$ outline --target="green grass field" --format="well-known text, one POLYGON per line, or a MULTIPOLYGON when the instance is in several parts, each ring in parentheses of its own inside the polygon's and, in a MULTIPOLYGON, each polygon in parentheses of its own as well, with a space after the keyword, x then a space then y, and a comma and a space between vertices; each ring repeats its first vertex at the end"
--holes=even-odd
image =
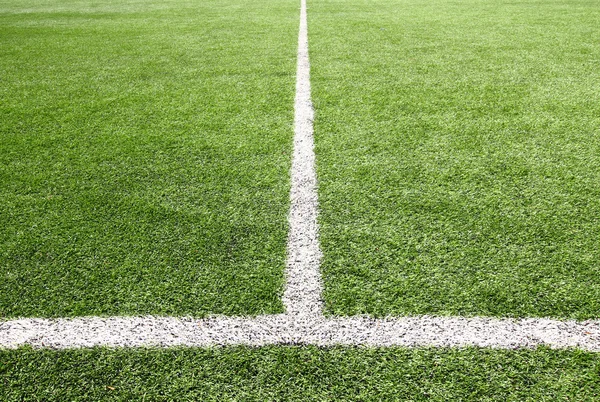
MULTIPOLYGON (((0 321, 20 317, 58 317, 130 315, 249 315, 282 313, 289 202, 299 4, 298 0, 0 0, 0 321)), ((419 314, 518 317, 599 318, 600 300, 600 9, 596 0, 497 1, 493 0, 307 0, 319 194, 319 218, 326 313, 330 315, 414 315, 419 314)), ((68 350, 0 349, 0 401, 384 400, 600 401, 600 354, 574 350, 498 350, 483 348, 264 347, 74 349, 68 350)))
POLYGON ((0 2, 0 259, 0 317, 158 314, 162 315, 253 314, 281 312, 289 190, 297 30, 297 5, 290 1, 249 2, 243 1, 86 1, 35 1, 0 2))
POLYGON ((40 400, 48 401, 131 400, 162 401, 282 400, 299 401, 371 400, 496 401, 553 401, 564 400, 591 401, 600 399, 600 355, 575 351, 554 351, 546 349, 513 351, 477 349, 430 349, 412 350, 392 348, 377 349, 347 348, 322 349, 310 347, 269 347, 257 349, 239 347, 210 349, 124 350, 92 349, 65 351, 34 351, 27 349, 0 352, 0 398, 5 401, 40 400))
POLYGON ((329 314, 348 315, 367 313, 376 316, 413 314, 557 317, 584 319, 598 317, 600 309, 600 100, 600 8, 597 1, 501 1, 325 0, 310 2, 309 18, 317 163, 320 186, 320 216, 326 303, 329 314))

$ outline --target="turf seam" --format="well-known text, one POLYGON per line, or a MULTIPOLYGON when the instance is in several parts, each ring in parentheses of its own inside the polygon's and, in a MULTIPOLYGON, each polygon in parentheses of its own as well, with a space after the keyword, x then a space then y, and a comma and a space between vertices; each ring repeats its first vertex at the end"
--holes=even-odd
POLYGON ((310 67, 309 63, 306 0, 301 0, 294 127, 294 152, 292 160, 288 244, 287 249, 286 284, 283 296, 285 314, 253 317, 235 317, 217 316, 201 319, 186 317, 94 317, 46 319, 42 318, 25 318, 0 321, 0 348, 17 348, 24 345, 40 348, 63 349, 100 346, 117 347, 149 347, 249 345, 256 346, 292 344, 326 346, 342 345, 355 346, 453 347, 532 348, 543 345, 555 348, 577 348, 590 351, 600 351, 600 321, 579 321, 542 318, 511 319, 476 317, 441 317, 423 316, 376 319, 365 316, 328 318, 323 315, 322 286, 320 271, 321 252, 319 247, 317 217, 318 205, 313 132, 313 111, 310 93, 310 67))

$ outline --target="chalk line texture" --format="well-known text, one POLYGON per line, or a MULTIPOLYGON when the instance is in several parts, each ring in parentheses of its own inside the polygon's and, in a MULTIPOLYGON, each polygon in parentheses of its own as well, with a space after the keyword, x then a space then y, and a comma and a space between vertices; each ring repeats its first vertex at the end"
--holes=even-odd
POLYGON ((301 0, 295 109, 294 153, 292 162, 288 246, 288 260, 286 270, 286 286, 283 297, 286 314, 250 318, 217 316, 205 319, 177 317, 88 317, 65 319, 26 318, 0 321, 0 348, 15 348, 25 345, 41 348, 73 348, 98 346, 121 347, 169 347, 180 346, 199 347, 233 345, 263 346, 276 344, 285 345, 309 345, 326 346, 343 345, 423 347, 461 347, 470 346, 500 348, 531 348, 542 345, 554 348, 578 348, 591 351, 600 351, 600 321, 563 321, 544 318, 506 319, 475 317, 433 317, 427 316, 374 319, 366 316, 327 318, 322 313, 322 286, 319 268, 321 257, 318 239, 317 213, 318 206, 313 133, 314 112, 311 103, 306 0, 301 0))
POLYGON ((313 131, 313 123, 314 113, 311 100, 310 83, 310 66, 309 62, 306 0, 302 0, 298 46, 295 109, 295 130, 291 180, 288 249, 288 256, 286 276, 286 287, 283 298, 287 314, 303 316, 319 316, 322 311, 322 288, 319 268, 321 257, 318 239, 317 215, 318 207, 313 131))
POLYGON ((28 345, 39 348, 54 348, 58 349, 99 346, 120 347, 139 347, 146 346, 163 347, 186 346, 196 347, 238 345, 258 346, 271 345, 306 345, 329 346, 337 345, 387 347, 392 346, 415 347, 460 347, 471 346, 509 349, 518 348, 532 348, 543 345, 555 348, 578 348, 590 351, 600 351, 600 324, 594 321, 582 322, 541 319, 508 319, 445 317, 404 317, 385 319, 373 319, 366 317, 332 318, 299 317, 285 314, 252 318, 218 317, 199 320, 190 318, 158 317, 96 317, 69 319, 29 319, 13 320, 0 323, 0 348, 15 348, 22 345, 28 345))

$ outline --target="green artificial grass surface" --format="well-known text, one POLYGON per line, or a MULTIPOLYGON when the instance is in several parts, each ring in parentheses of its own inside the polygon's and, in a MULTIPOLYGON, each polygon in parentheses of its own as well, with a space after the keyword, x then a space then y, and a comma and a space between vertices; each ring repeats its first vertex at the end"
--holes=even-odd
POLYGON ((116 1, 20 0, 0 3, 0 242, 0 316, 160 315, 253 314, 281 312, 288 208, 298 12, 297 2, 285 0, 253 1, 124 0, 116 1))
POLYGON ((327 314, 350 315, 365 313, 376 316, 421 314, 507 316, 543 316, 583 319, 600 317, 600 68, 600 8, 596 0, 504 1, 325 0, 309 2, 309 26, 317 161, 320 196, 320 223, 327 314))
POLYGON ((344 400, 365 401, 386 400, 485 401, 510 400, 519 401, 598 400, 600 396, 600 355, 578 351, 554 351, 547 349, 513 351, 481 349, 411 349, 390 348, 378 349, 344 348, 321 349, 310 347, 271 347, 256 349, 239 347, 206 349, 141 349, 123 350, 95 349, 60 351, 22 349, 0 352, 0 398, 4 401, 29 401, 142 400, 151 401, 264 400, 325 401, 344 400))

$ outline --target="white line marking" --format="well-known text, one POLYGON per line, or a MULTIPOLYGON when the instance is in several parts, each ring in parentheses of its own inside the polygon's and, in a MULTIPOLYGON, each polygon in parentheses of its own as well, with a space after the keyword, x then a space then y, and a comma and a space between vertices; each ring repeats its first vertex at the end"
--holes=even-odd
POLYGON ((69 319, 20 319, 0 321, 0 348, 15 348, 25 345, 59 349, 96 346, 125 347, 155 346, 160 347, 183 346, 249 345, 254 346, 290 344, 325 346, 344 345, 428 347, 456 347, 473 346, 499 348, 531 348, 542 345, 554 348, 578 348, 591 351, 600 351, 600 321, 564 321, 548 319, 511 319, 447 317, 432 317, 426 316, 377 319, 361 316, 346 318, 327 318, 322 315, 321 282, 319 267, 321 256, 318 240, 316 178, 313 145, 313 112, 310 95, 306 0, 302 0, 301 7, 295 111, 295 130, 288 246, 287 283, 283 298, 286 314, 251 318, 218 316, 206 319, 167 317, 89 317, 69 319))
POLYGON ((198 347, 236 345, 260 346, 289 344, 326 346, 341 345, 425 347, 459 347, 472 346, 508 349, 519 348, 532 348, 543 345, 555 348, 578 348, 590 351, 600 351, 600 323, 596 321, 579 322, 544 319, 508 319, 441 317, 408 317, 388 319, 372 319, 367 317, 335 318, 331 319, 285 315, 272 315, 253 318, 217 317, 200 320, 188 318, 127 317, 59 319, 25 319, 0 322, 0 348, 16 348, 22 345, 60 349, 98 346, 121 347, 136 347, 147 346, 162 347, 185 346, 198 347))
POLYGON ((288 249, 288 256, 286 276, 286 287, 283 297, 283 302, 288 314, 298 316, 309 316, 318 317, 322 312, 322 302, 321 297, 322 289, 319 269, 321 257, 318 238, 317 214, 318 206, 313 133, 313 123, 314 113, 311 102, 310 79, 310 68, 308 50, 308 42, 306 0, 301 0, 301 6, 297 61, 296 93, 295 100, 295 123, 294 152, 291 173, 291 180, 288 249))

